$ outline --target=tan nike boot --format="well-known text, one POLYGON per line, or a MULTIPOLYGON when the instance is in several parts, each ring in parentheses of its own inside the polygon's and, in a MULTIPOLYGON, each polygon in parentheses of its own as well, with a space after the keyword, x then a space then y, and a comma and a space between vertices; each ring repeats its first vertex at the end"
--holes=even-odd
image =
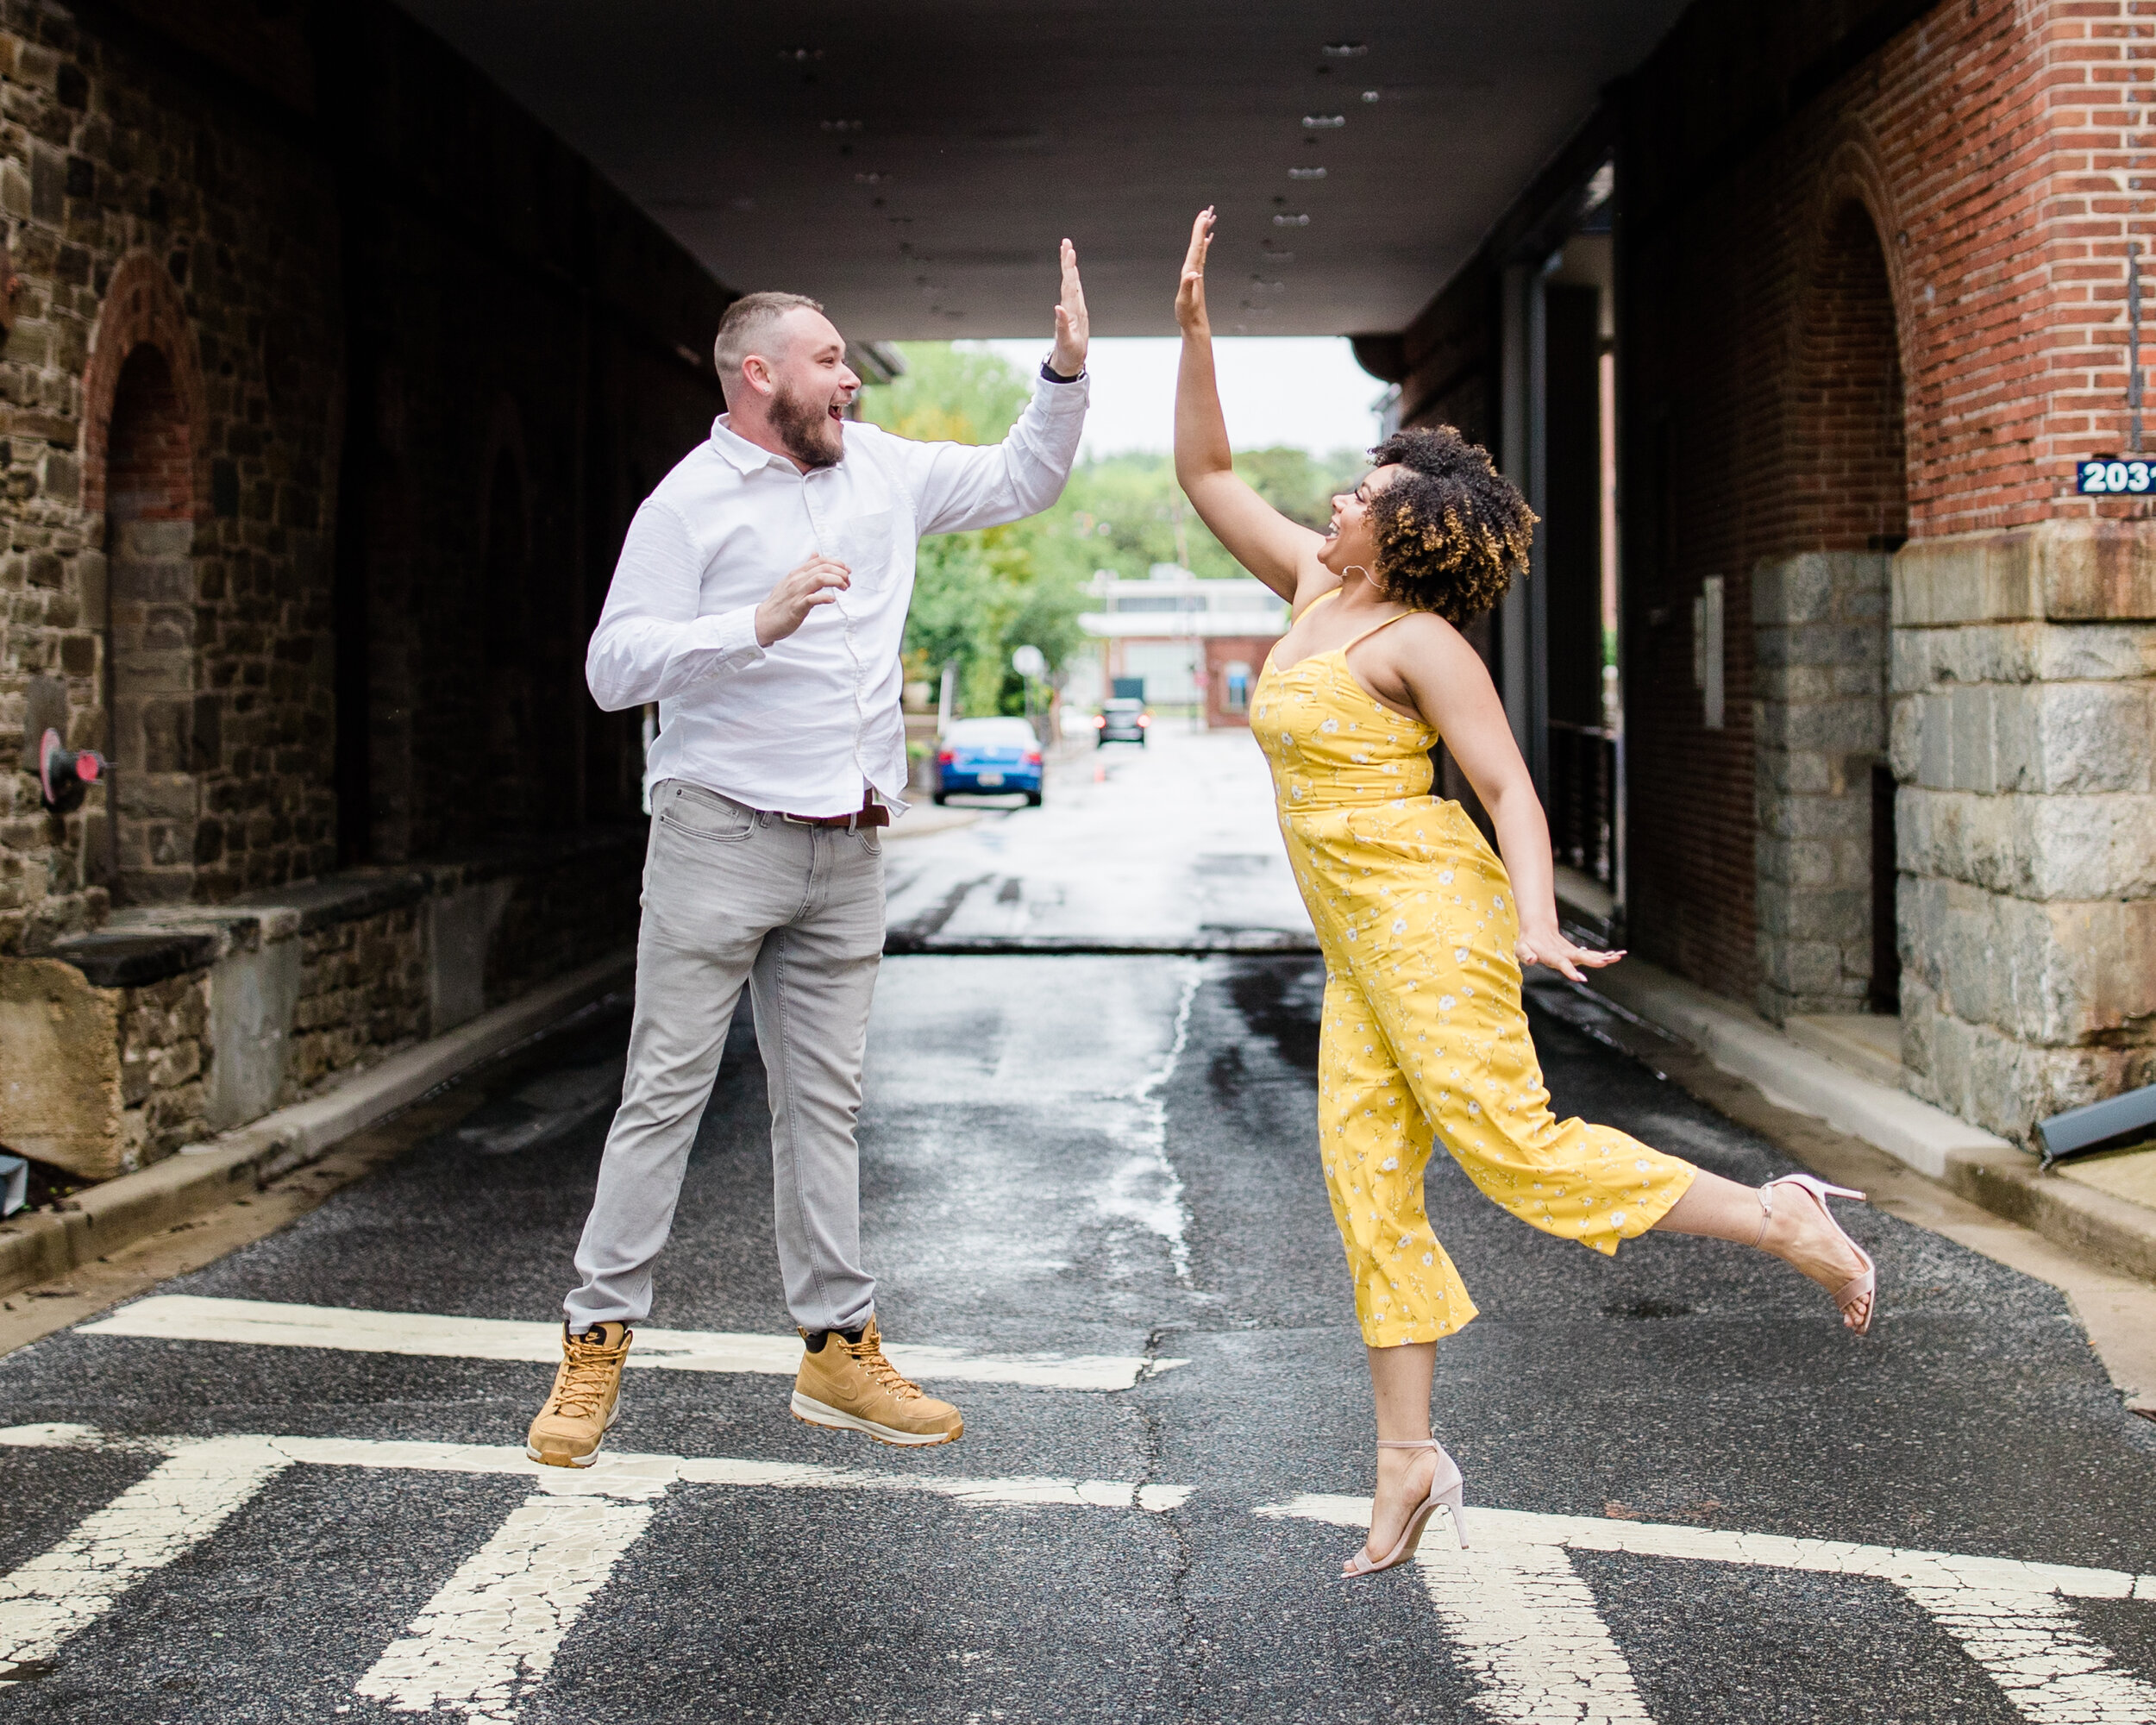
POLYGON ((895 1370, 882 1353, 877 1325, 872 1317, 857 1342, 849 1342, 843 1332, 826 1331, 821 1348, 805 1352, 792 1398, 792 1412, 805 1423, 861 1432, 885 1444, 915 1446, 951 1442, 962 1435, 963 1420, 956 1407, 929 1396, 895 1370))
POLYGON ((548 1398, 530 1428, 525 1453, 532 1459, 553 1466, 585 1467, 592 1465, 606 1433, 619 1413, 621 1377, 633 1333, 622 1322, 597 1324, 580 1336, 563 1328, 563 1358, 548 1398))

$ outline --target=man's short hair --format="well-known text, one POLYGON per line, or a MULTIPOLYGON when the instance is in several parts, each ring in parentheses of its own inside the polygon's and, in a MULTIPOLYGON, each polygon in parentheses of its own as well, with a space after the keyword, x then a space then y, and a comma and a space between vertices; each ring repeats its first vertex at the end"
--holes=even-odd
POLYGON ((743 362, 768 338, 772 326, 791 310, 803 309, 822 313, 823 304, 807 296, 780 292, 759 292, 748 294, 730 304, 723 317, 714 344, 714 364, 723 386, 739 375, 743 362))

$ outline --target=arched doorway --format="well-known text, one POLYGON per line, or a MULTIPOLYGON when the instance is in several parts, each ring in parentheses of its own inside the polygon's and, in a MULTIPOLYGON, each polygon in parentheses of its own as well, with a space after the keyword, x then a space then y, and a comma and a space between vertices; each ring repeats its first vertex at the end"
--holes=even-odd
POLYGON ((1821 229, 1796 321, 1787 467, 1787 555, 1762 565, 1752 580, 1759 690, 1758 890, 1763 1010, 1777 1018, 1898 1011, 1893 781, 1888 764, 1888 655, 1891 558, 1906 539, 1908 519, 1903 386, 1892 284, 1877 228, 1865 205, 1852 195, 1833 208, 1821 229))
POLYGON ((186 416, 169 360, 158 347, 145 342, 128 352, 119 369, 106 441, 105 518, 108 593, 107 706, 116 804, 108 850, 109 883, 118 903, 184 902, 193 896, 200 835, 199 769, 217 752, 215 706, 197 710, 192 453, 186 416))

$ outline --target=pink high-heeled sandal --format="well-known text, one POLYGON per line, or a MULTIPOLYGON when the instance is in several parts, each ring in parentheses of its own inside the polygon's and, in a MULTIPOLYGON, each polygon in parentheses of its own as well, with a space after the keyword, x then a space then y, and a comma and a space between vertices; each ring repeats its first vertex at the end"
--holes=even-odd
POLYGON ((1378 1447, 1433 1451, 1438 1461, 1430 1492, 1411 1514, 1398 1543, 1382 1559, 1373 1561, 1367 1557, 1367 1543, 1348 1559, 1343 1579, 1369 1576, 1407 1561, 1414 1556, 1429 1519, 1441 1505, 1449 1511, 1460 1549, 1465 1550, 1469 1544, 1463 1515, 1463 1478, 1456 1463, 1434 1438, 1413 1440, 1378 1440, 1378 1447))
POLYGON ((1833 1298, 1849 1327, 1858 1337, 1868 1334, 1877 1308, 1877 1272, 1873 1259, 1847 1235, 1833 1215, 1826 1200, 1830 1196, 1863 1201, 1865 1193, 1828 1183, 1812 1175, 1799 1173, 1777 1177, 1758 1189, 1764 1213, 1755 1245, 1762 1244, 1772 1217, 1772 1189, 1787 1184, 1805 1191, 1817 1205, 1827 1224, 1857 1255, 1865 1266, 1859 1274, 1833 1292, 1833 1298), (1852 1311, 1862 1302, 1862 1321, 1853 1319, 1852 1311))

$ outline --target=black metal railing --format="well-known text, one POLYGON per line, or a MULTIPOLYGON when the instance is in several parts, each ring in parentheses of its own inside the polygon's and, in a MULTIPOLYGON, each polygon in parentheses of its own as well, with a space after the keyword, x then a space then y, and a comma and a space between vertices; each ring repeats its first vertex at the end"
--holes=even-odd
POLYGON ((1548 723, 1550 775, 1549 816, 1554 851, 1557 861, 1586 874, 1605 887, 1614 888, 1616 847, 1614 826, 1617 775, 1617 741, 1609 730, 1551 719, 1548 723))

